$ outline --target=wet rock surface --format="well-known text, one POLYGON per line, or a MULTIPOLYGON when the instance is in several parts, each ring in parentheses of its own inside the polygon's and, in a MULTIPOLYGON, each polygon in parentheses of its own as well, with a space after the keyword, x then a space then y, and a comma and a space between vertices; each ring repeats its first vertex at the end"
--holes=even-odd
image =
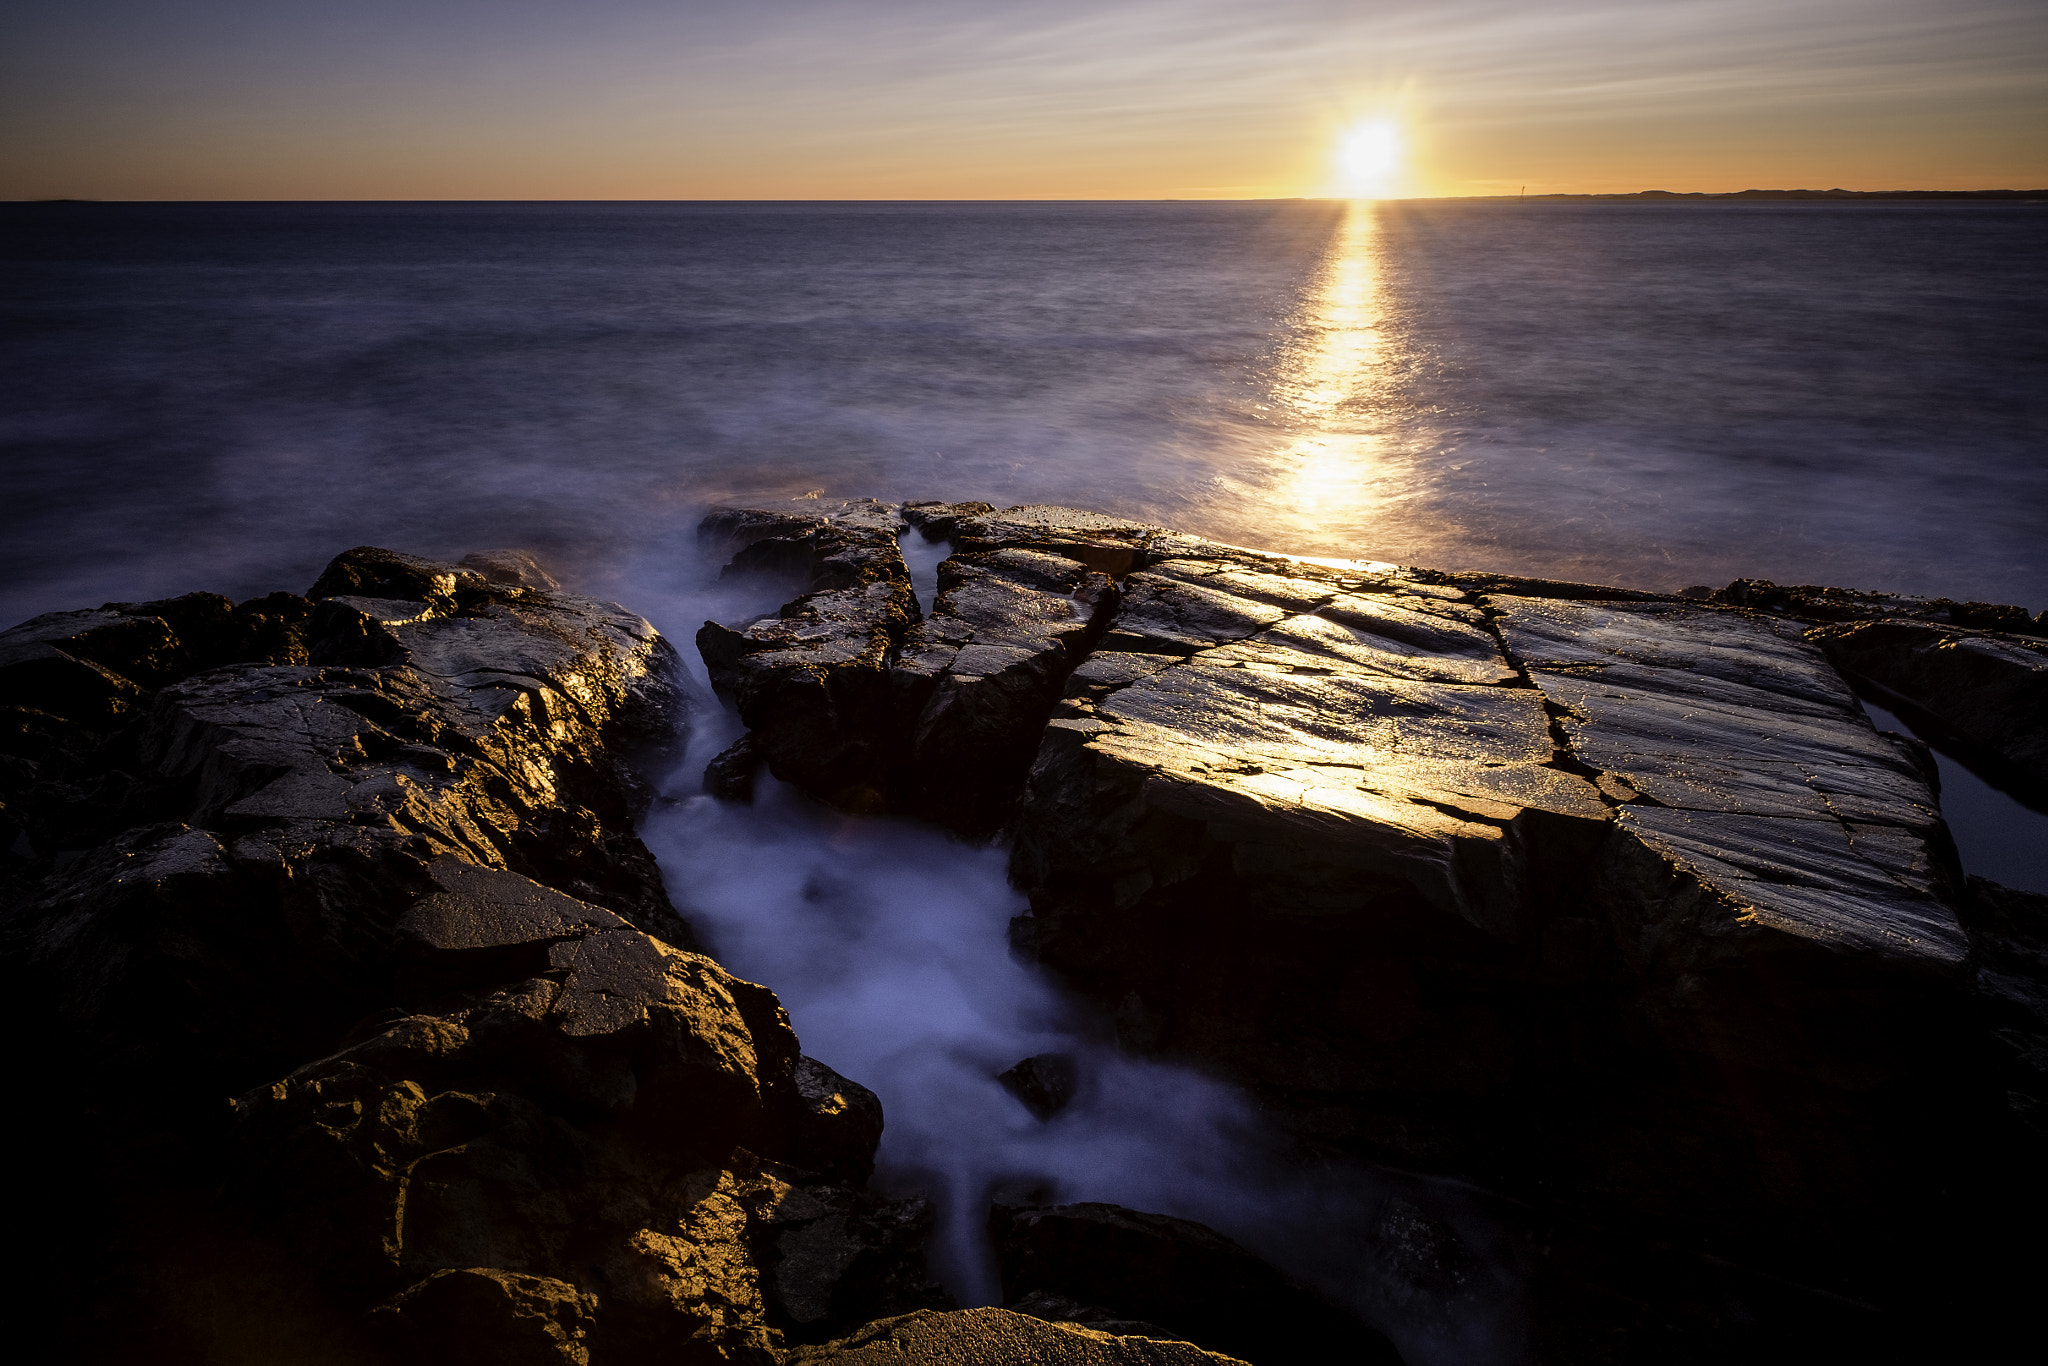
POLYGON ((49 1112, 28 1153, 46 1183, 28 1198, 50 1241, 35 1291, 73 1360, 423 1362, 773 1361, 789 1342, 826 1337, 885 1314, 947 1304, 923 1272, 929 1210, 864 1190, 883 1119, 874 1095, 802 1054, 774 995, 702 957, 632 826, 641 789, 625 759, 672 742, 679 722, 673 650, 647 623, 620 608, 540 586, 539 568, 502 555, 464 568, 363 547, 338 557, 306 599, 282 593, 240 605, 205 596, 40 617, 0 636, 0 703, 7 707, 4 968, 17 1034, 47 1040, 16 1078, 49 1112))
POLYGON ((734 630, 708 621, 696 638, 715 688, 733 702, 759 743, 766 765, 777 776, 854 809, 874 809, 882 803, 880 785, 893 763, 889 665, 919 613, 897 538, 905 526, 893 504, 811 502, 784 510, 714 512, 700 528, 700 543, 736 551, 726 572, 786 578, 803 590, 777 614, 734 630))
POLYGON ((1058 700, 1064 681, 1117 596, 1112 581, 1076 560, 1034 549, 1003 548, 972 555, 953 555, 939 567, 939 591, 931 613, 909 632, 890 676, 907 763, 895 784, 900 805, 971 833, 989 833, 1006 818, 1036 747, 1036 734, 1058 700))
MULTIPOLYGON (((1515 577, 1288 558, 1071 509, 912 504, 905 517, 952 542, 941 588, 1006 582, 913 625, 887 668, 913 703, 932 685, 925 652, 1009 630, 1042 641, 1050 559, 1089 575, 1087 623, 1051 647, 1014 647, 1047 664, 965 747, 994 757, 1036 742, 1027 772, 992 763, 956 829, 974 836, 1000 816, 1033 915, 1012 925, 1012 944, 1102 1003, 1126 1048, 1193 1060, 1245 1085, 1311 1149, 1458 1175, 1529 1203, 1557 1256, 1536 1269, 1535 1337, 1554 1360, 1712 1359, 1806 1332, 1862 1343, 1992 1314, 2010 1269, 1988 1254, 1941 1261, 1931 1246, 1991 1246, 1981 1211, 2002 1198, 2040 1201, 2026 1162, 2034 998, 1999 975, 2039 980, 2007 901, 1966 888, 1919 748, 1873 729, 1851 689, 1879 685, 2030 763, 2039 654, 2014 611, 1761 584, 1672 596, 1515 577)), ((911 785, 877 783, 883 810, 964 811, 957 763, 911 785)), ((910 755, 909 706, 875 747, 910 755)), ((1048 1299, 1110 1313, 1084 1295, 1035 1286, 1048 1299)))

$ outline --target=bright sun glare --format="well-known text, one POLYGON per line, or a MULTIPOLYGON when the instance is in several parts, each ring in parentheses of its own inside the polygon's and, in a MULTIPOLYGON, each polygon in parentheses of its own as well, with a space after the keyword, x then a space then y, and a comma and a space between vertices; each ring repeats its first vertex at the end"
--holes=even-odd
POLYGON ((1399 130, 1393 121, 1382 119, 1359 124, 1345 134, 1339 145, 1337 158, 1341 193, 1350 198, 1378 198, 1390 193, 1400 163, 1402 148, 1399 130))

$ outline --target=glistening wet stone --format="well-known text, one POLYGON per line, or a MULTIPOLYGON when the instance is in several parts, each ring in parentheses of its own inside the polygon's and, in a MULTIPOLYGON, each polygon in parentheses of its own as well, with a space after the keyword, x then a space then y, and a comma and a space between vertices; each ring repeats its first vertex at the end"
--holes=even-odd
MULTIPOLYGON (((1923 751, 1874 730, 1833 661, 1843 649, 1784 612, 1500 575, 1449 575, 1379 563, 1297 560, 1095 515, 1035 506, 959 519, 954 566, 1020 550, 1088 565, 1115 585, 1054 708, 1034 726, 1037 752, 1014 800, 1012 873, 1034 912, 1011 938, 1114 1014, 1126 1045, 1195 1060, 1246 1086, 1310 1149, 1460 1174, 1584 1220, 1620 1220, 1694 1247, 1714 1246, 1850 1298, 1904 1306, 1929 1268, 1921 1252, 1970 1222, 1917 1174, 1980 1149, 2010 1151, 2019 1131, 1974 994, 1962 882, 1923 751)), ((1990 640, 1975 654, 2026 663, 2032 645, 1990 640)), ((1888 626, 1849 626, 1881 654, 1888 626)), ((1996 714, 1990 683, 1968 705, 1996 714)))

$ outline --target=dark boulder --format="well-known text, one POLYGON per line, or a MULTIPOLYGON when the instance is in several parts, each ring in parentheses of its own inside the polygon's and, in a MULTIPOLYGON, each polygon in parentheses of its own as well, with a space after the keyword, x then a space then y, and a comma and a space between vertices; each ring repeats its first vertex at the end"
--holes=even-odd
POLYGON ((924 1309, 952 1309, 951 1298, 932 1281, 924 1266, 935 1210, 923 1199, 890 1200, 848 1187, 796 1182, 797 1173, 788 1168, 762 1167, 742 1189, 741 1199, 750 1220, 770 1319, 790 1342, 818 1342, 874 1319, 924 1309))
POLYGON ((741 548, 731 568, 787 573, 803 590, 778 613, 737 630, 707 622, 696 637, 715 689, 733 701, 775 776, 845 808, 878 808, 893 759, 889 665, 917 616, 917 603, 896 538, 903 526, 893 505, 836 505, 819 512, 738 509, 713 513, 699 531, 707 543, 741 548))
POLYGON ((1078 1061, 1073 1055, 1064 1053, 1047 1053, 1030 1056, 998 1075, 997 1080, 1040 1121, 1048 1120, 1065 1108, 1075 1095, 1079 1085, 1078 1061))
POLYGON ((1989 757, 1990 767, 2037 794, 2048 794, 2048 641, 2002 633, 1892 619, 1821 627, 1807 633, 1841 672, 1869 690, 1877 702, 1934 722, 1933 732, 1958 742, 1966 753, 1989 757))
POLYGON ((1372 1291, 1374 1300, 1408 1321, 1440 1324, 1457 1310, 1461 1299, 1469 1295, 1485 1273, 1480 1261, 1453 1228, 1411 1200, 1398 1194, 1387 1197, 1375 1217, 1367 1238, 1371 1250, 1372 1291))
POLYGON ((2048 895, 2015 890, 1978 877, 1970 877, 1965 916, 1972 949, 1973 981, 2005 1099, 2019 1124, 2024 1143, 2037 1153, 2048 1140, 2048 895))
POLYGON ((588 1366, 596 1299, 561 1281, 487 1268, 467 1268, 439 1271, 407 1289, 373 1312, 377 1328, 397 1354, 412 1359, 446 1362, 453 1366, 588 1366))
POLYGON ((1229 1353, 1258 1365, 1341 1360, 1396 1363, 1400 1356, 1379 1332, 1289 1280, 1257 1257, 1203 1224, 1104 1204, 1086 1203, 1066 1206, 993 1206, 989 1223, 999 1258, 1005 1302, 1014 1308, 1060 1300, 1112 1310, 1122 1319, 1156 1324, 1207 1349, 1229 1353))
POLYGON ((994 513, 995 506, 982 502, 949 503, 933 501, 914 501, 903 504, 902 513, 905 521, 920 531, 927 541, 951 540, 957 533, 961 521, 994 513))
POLYGON ((760 743, 752 733, 748 733, 714 757, 706 767, 703 777, 704 792, 720 800, 740 804, 750 804, 753 800, 756 783, 764 759, 760 743))
POLYGON ((801 590, 779 613, 738 630, 708 622, 696 639, 716 688, 732 698, 773 774, 822 799, 848 809, 913 811, 972 836, 988 836, 1008 819, 1043 724, 1117 599, 1113 580, 1058 548, 1127 565, 1139 554, 1145 528, 1108 519, 1078 535, 1045 535, 1051 510, 1021 509, 1021 522, 1004 521, 983 504, 917 504, 914 518, 886 504, 802 505, 715 511, 699 529, 704 545, 733 553, 725 573, 780 573, 801 590), (921 616, 896 539, 909 519, 931 534, 951 535, 963 547, 940 567, 937 601, 921 616))
POLYGON ((813 1058, 799 1057, 792 1075, 799 1101, 794 1114, 791 1134, 783 1148, 791 1164, 826 1174, 851 1185, 863 1185, 872 1171, 874 1154, 884 1127, 883 1108, 874 1093, 813 1058))
POLYGON ((1687 590, 1715 604, 1735 606, 1803 621, 1827 623, 1900 619, 1966 628, 2036 636, 2048 634, 2048 611, 2035 618, 2018 606, 1861 591, 1813 585, 1780 586, 1768 580, 1738 579, 1720 590, 1687 590))

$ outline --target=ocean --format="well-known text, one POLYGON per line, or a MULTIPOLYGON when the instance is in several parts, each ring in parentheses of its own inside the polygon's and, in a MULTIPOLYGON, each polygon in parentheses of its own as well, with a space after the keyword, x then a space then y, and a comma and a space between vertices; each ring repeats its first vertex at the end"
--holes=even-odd
MULTIPOLYGON (((2048 211, 2026 204, 1578 204, 1445 201, 1081 204, 66 204, 1 206, 0 625, 45 611, 209 589, 240 597, 309 585, 336 551, 367 542, 444 559, 499 546, 531 548, 574 589, 624 601, 688 647, 697 624, 773 609, 771 590, 718 582, 693 542, 705 506, 754 493, 1051 502, 1146 518, 1240 544, 1313 554, 1504 571, 1667 590, 1746 576, 2048 607, 2048 211)), ((889 1115, 877 1181, 940 1204, 939 1270, 964 1303, 995 1297, 981 1220, 990 1196, 1112 1200, 1209 1222, 1373 1319, 1415 1363, 1524 1361, 1528 1234, 1515 1213, 1452 1181, 1303 1164, 1230 1087, 1185 1069, 1119 1055, 1105 1021, 1008 953, 1003 927, 1022 907, 998 848, 968 848, 904 821, 836 818, 770 782, 753 808, 703 797, 697 776, 738 725, 709 695, 698 670, 687 753, 643 827, 679 903, 731 968, 777 989, 810 1053, 878 1090, 889 1115), (1453 1297, 1389 1299, 1371 1277, 1373 1218, 1395 1193, 1457 1231, 1479 1268, 1453 1297), (1052 1124, 1026 1114, 993 1077, 1021 1057, 1057 1049, 1083 1059, 1084 1094, 1052 1124)), ((1966 866, 2048 891, 2048 820, 1945 762, 1966 866)))
POLYGON ((2048 207, 2025 204, 1578 204, 1453 201, 1349 205, 1313 202, 1095 204, 55 204, 0 207, 6 366, 0 370, 0 617, 209 585, 233 595, 307 583, 334 549, 366 541, 449 555, 485 544, 532 545, 594 583, 673 535, 707 499, 751 491, 1057 502, 1150 518, 1240 544, 1671 589, 1748 577, 2048 606, 2048 207))

